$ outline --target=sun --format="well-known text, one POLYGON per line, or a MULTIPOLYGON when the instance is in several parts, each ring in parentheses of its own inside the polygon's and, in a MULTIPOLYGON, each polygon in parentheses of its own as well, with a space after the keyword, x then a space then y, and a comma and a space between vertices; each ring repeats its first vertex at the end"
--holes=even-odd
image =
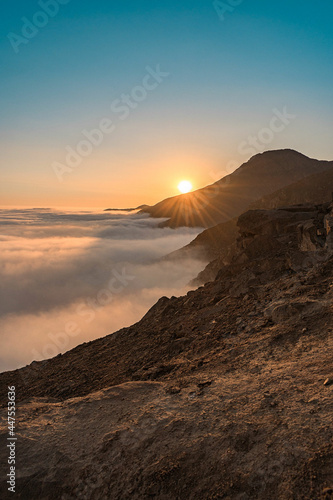
POLYGON ((189 193, 191 190, 192 192, 193 187, 190 181, 184 180, 180 182, 178 186, 179 191, 184 194, 189 193))

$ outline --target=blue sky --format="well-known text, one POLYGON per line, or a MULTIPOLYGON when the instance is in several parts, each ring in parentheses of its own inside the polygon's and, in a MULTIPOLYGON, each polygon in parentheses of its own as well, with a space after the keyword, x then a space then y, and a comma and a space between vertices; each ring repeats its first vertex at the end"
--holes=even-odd
POLYGON ((101 1, 71 0, 65 5, 58 5, 60 11, 26 43, 20 44, 15 52, 8 38, 9 32, 22 37, 23 17, 31 21, 41 8, 37 1, 6 1, 0 21, 1 89, 2 100, 1 123, 1 204, 27 206, 77 206, 132 205, 156 202, 177 192, 177 183, 187 177, 197 187, 208 184, 248 159, 239 149, 239 145, 268 126, 275 110, 287 109, 295 118, 266 144, 262 144, 262 150, 291 147, 313 157, 333 160, 332 121, 333 102, 332 29, 333 6, 331 2, 293 1, 266 2, 255 0, 245 0, 226 13, 223 21, 210 1, 101 1), (116 121, 115 130, 72 171, 64 174, 61 183, 52 166, 56 162, 65 165, 66 147, 75 148, 83 137, 81 131, 94 129, 105 116, 116 121), (110 110, 111 103, 141 83, 149 68, 158 66, 170 75, 134 109, 126 120, 121 121, 110 110))

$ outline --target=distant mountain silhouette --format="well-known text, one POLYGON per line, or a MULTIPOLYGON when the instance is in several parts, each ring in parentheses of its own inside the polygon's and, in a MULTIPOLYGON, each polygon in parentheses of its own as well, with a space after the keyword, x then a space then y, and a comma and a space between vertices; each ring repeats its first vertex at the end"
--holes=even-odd
POLYGON ((104 212, 115 211, 125 211, 130 212, 138 210, 142 210, 146 207, 149 206, 144 204, 134 208, 108 208, 104 210, 104 212))
POLYGON ((161 225, 175 228, 185 226, 211 227, 236 217, 248 209, 251 204, 257 200, 276 191, 303 179, 311 175, 320 173, 333 167, 333 161, 321 161, 309 158, 295 150, 285 149, 286 150, 269 151, 255 156, 245 163, 234 172, 211 185, 188 194, 172 197, 162 201, 153 206, 144 207, 143 212, 148 213, 153 217, 170 219, 161 225))

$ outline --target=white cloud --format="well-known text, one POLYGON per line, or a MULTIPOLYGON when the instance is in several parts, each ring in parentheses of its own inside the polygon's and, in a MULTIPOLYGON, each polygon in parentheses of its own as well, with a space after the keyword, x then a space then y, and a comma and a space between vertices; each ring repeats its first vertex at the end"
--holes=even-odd
POLYGON ((47 358, 69 349, 80 343, 104 336, 139 320, 161 295, 178 295, 186 292, 188 283, 204 267, 199 261, 167 262, 159 258, 189 243, 199 233, 198 229, 163 229, 156 227, 160 221, 140 215, 122 215, 110 213, 62 213, 51 211, 30 210, 0 213, 0 224, 3 235, 0 239, 1 256, 0 279, 0 310, 2 317, 0 321, 2 352, 0 369, 7 370, 29 363, 36 358, 47 358), (65 343, 64 330, 69 321, 76 323, 80 331, 75 335, 68 335, 65 343), (12 217, 9 224, 8 215, 12 217))

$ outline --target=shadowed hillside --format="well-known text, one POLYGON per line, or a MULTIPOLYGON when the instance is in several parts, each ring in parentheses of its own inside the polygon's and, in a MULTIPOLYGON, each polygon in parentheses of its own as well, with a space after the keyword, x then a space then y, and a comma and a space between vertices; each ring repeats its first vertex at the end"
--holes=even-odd
MULTIPOLYGON (((333 189, 333 168, 330 168, 322 172, 310 175, 299 181, 277 191, 256 201, 250 205, 249 209, 273 209, 281 207, 293 205, 320 204, 324 200, 332 199, 333 189)), ((218 259, 218 262, 211 262, 209 265, 209 273, 203 273, 200 279, 210 279, 217 271, 221 263, 228 255, 230 246, 234 244, 239 235, 237 227, 237 217, 227 222, 219 224, 211 228, 205 230, 194 239, 191 243, 179 250, 169 255, 168 258, 182 258, 186 257, 208 260, 218 259)))
POLYGON ((249 207, 252 209, 272 209, 290 205, 303 204, 308 203, 313 204, 317 203, 320 204, 324 200, 332 199, 333 189, 333 168, 329 168, 328 170, 311 175, 279 190, 268 196, 266 196, 255 202, 249 207))

